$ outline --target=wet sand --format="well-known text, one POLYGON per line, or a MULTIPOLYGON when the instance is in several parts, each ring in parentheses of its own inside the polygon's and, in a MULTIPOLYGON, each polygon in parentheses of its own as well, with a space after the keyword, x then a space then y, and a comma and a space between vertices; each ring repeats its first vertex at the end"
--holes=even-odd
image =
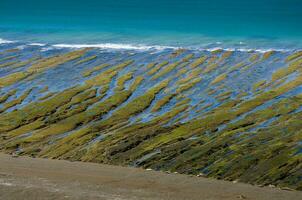
POLYGON ((15 158, 9 155, 4 154, 0 154, 0 200, 37 200, 52 199, 56 200, 67 199, 79 199, 92 200, 96 199, 105 200, 188 200, 234 200, 238 199, 269 200, 295 200, 302 199, 302 192, 294 191, 281 190, 277 188, 263 187, 258 187, 240 183, 236 183, 177 174, 169 174, 161 172, 149 171, 142 169, 87 163, 24 157, 19 157, 15 158))

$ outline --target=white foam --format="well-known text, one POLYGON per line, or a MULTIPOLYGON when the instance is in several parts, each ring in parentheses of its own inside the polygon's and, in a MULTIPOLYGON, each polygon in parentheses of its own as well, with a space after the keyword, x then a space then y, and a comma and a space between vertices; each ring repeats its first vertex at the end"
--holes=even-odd
POLYGON ((156 45, 152 46, 142 45, 122 44, 106 43, 102 43, 104 44, 58 44, 52 45, 53 47, 60 48, 92 48, 111 49, 115 49, 134 50, 156 50, 173 49, 177 49, 177 47, 167 46, 162 46, 156 45))
MULTIPOLYGON (((253 52, 264 53, 272 51, 281 52, 285 53, 286 52, 291 52, 294 50, 288 49, 271 49, 273 48, 267 49, 261 49, 245 48, 226 48, 217 47, 213 48, 196 48, 195 50, 207 51, 212 52, 219 50, 226 51, 232 51, 236 52, 234 51, 241 52, 253 52)), ((298 51, 297 49, 296 51, 298 51)))
MULTIPOLYGON (((223 43, 219 41, 217 42, 216 43, 217 47, 206 48, 204 47, 181 47, 173 46, 151 45, 138 44, 116 43, 107 43, 85 44, 69 44, 65 43, 59 44, 55 44, 50 46, 46 46, 46 44, 36 42, 27 44, 25 45, 32 46, 36 46, 45 47, 40 50, 42 51, 46 51, 50 50, 54 48, 72 48, 76 49, 81 48, 94 48, 118 50, 159 50, 159 51, 167 49, 179 49, 181 48, 191 50, 207 51, 211 52, 219 50, 226 51, 250 52, 254 52, 263 53, 271 51, 283 52, 287 52, 300 51, 299 49, 279 49, 269 48, 265 49, 259 48, 260 49, 254 48, 248 48, 250 47, 244 48, 236 48, 232 47, 230 48, 220 47, 223 43)), ((18 41, 13 41, 7 40, 0 38, 0 44, 14 43, 18 41)), ((23 45, 18 46, 20 47, 16 47, 22 49, 26 47, 23 45)), ((240 44, 245 44, 244 42, 240 42, 240 44)))
POLYGON ((179 47, 154 45, 147 46, 149 45, 137 45, 129 44, 107 43, 103 43, 101 44, 58 44, 52 45, 52 47, 59 48, 96 48, 105 49, 126 50, 154 50, 175 49, 179 49, 181 48, 191 50, 207 51, 212 52, 219 50, 223 51, 227 51, 250 52, 254 52, 263 53, 271 51, 282 52, 291 52, 294 50, 292 49, 276 49, 270 48, 266 49, 246 48, 230 48, 218 47, 208 48, 188 47, 179 47))
POLYGON ((0 44, 3 44, 14 43, 14 41, 6 40, 2 39, 1 37, 0 39, 0 44))
POLYGON ((48 50, 53 50, 55 48, 51 47, 45 47, 41 49, 41 52, 50 51, 48 50))
POLYGON ((28 45, 32 46, 45 46, 47 44, 39 43, 32 43, 28 45))

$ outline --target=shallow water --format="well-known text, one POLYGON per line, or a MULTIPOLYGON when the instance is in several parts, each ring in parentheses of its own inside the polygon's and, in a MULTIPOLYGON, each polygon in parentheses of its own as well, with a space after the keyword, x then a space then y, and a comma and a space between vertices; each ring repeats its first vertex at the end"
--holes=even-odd
POLYGON ((156 0, 152 1, 142 0, 113 1, 107 0, 82 0, 76 1, 66 0, 62 2, 58 0, 46 1, 31 0, 27 1, 17 0, 13 1, 2 0, 0 10, 0 39, 26 41, 39 45, 43 43, 50 43, 65 47, 77 44, 77 48, 89 45, 100 47, 135 49, 159 48, 163 46, 204 48, 208 49, 220 47, 225 48, 250 49, 302 49, 302 26, 300 25, 302 17, 302 2, 298 0, 260 0, 248 1, 237 0, 233 1, 223 0, 188 0, 184 1, 176 0, 156 0))

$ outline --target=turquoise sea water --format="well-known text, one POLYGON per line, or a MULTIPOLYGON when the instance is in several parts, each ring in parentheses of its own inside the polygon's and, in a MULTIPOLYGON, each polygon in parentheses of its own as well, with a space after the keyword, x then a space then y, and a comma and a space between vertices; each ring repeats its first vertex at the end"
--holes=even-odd
POLYGON ((33 42, 63 44, 101 44, 108 43, 112 44, 145 45, 176 46, 204 48, 213 48, 220 47, 224 48, 283 49, 302 49, 302 0, 296 0, 181 0, 84 0, 26 0, 0 0, 0 39, 5 40, 15 40, 27 42, 33 42))

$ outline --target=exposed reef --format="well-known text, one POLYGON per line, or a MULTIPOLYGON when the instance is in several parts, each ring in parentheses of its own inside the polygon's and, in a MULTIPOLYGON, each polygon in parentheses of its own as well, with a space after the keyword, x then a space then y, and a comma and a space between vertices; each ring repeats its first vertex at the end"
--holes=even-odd
POLYGON ((47 51, 37 46, 30 50, 24 49, 15 50, 14 44, 0 44, 0 150, 4 152, 41 157, 84 161, 149 168, 159 170, 198 175, 233 181, 240 181, 260 185, 275 185, 302 190, 302 142, 302 109, 302 51, 292 52, 269 51, 265 53, 218 50, 212 51, 179 49, 153 50, 140 51, 132 50, 118 50, 110 51, 91 48, 81 49, 54 49, 47 51))

